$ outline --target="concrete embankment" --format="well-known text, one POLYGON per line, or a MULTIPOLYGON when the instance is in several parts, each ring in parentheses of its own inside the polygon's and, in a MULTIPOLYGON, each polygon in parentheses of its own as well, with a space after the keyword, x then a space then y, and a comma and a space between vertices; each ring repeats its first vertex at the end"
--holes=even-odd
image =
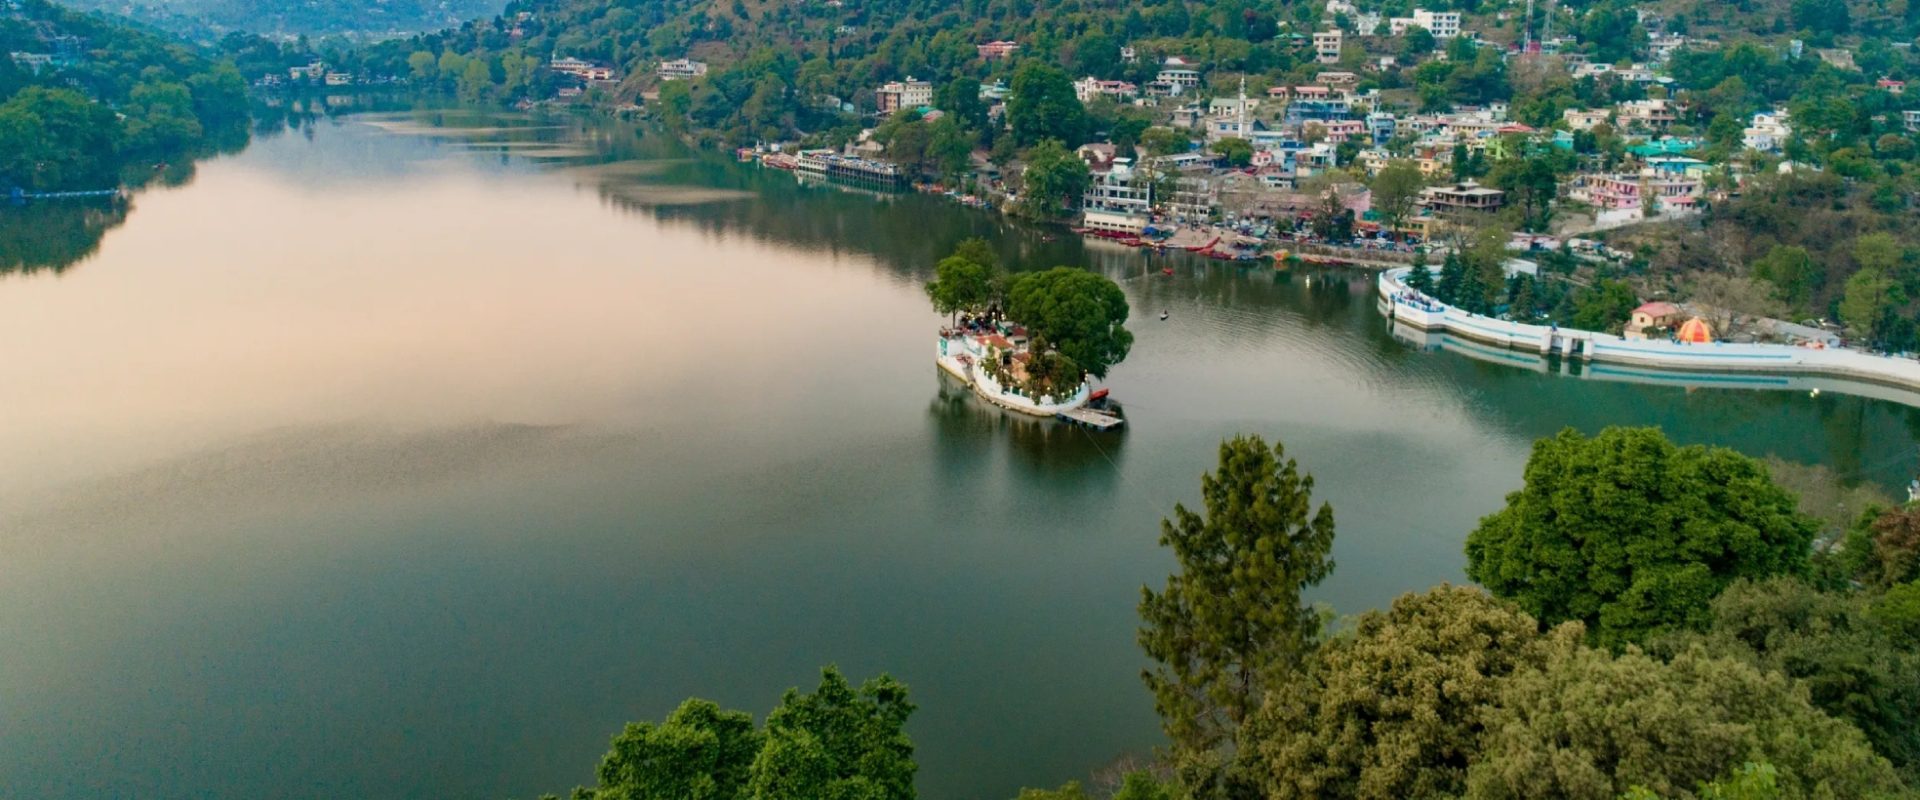
POLYGON ((1920 391, 1920 361, 1836 348, 1818 348, 1771 344, 1688 344, 1670 341, 1629 339, 1610 334, 1517 323, 1466 312, 1412 292, 1403 284, 1409 269, 1403 268, 1382 272, 1376 281, 1383 311, 1398 324, 1510 349, 1597 363, 1608 363, 1687 372, 1819 376, 1898 389, 1899 401, 1914 405, 1909 398, 1920 391))

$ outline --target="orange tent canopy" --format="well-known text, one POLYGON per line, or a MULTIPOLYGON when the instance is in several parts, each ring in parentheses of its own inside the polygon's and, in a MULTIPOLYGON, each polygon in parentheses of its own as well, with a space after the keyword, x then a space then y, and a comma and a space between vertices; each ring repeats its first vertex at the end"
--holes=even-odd
POLYGON ((1679 327, 1676 338, 1681 342, 1702 344, 1714 342, 1712 330, 1709 324, 1697 317, 1688 320, 1679 327))

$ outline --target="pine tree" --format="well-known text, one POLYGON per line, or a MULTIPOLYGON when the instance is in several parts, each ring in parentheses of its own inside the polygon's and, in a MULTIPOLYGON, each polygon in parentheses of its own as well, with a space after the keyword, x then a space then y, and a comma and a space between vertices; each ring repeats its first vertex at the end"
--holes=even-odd
POLYGON ((1222 442, 1218 470, 1202 476, 1203 516, 1176 504, 1173 519, 1163 521, 1160 543, 1172 549, 1180 565, 1161 593, 1143 588, 1139 641, 1156 666, 1143 673, 1182 768, 1206 764, 1260 706, 1269 692, 1295 675, 1316 644, 1324 620, 1301 598, 1301 590, 1318 584, 1332 571, 1333 513, 1329 505, 1312 501, 1313 483, 1277 443, 1270 447, 1257 435, 1222 442))
POLYGON ((1457 252, 1449 252, 1444 260, 1434 295, 1440 302, 1452 305, 1457 304, 1460 298, 1467 271, 1457 252))
POLYGON ((1405 284, 1411 289, 1424 295, 1433 296, 1435 289, 1432 271, 1427 262, 1424 251, 1416 251, 1410 272, 1405 284))
POLYGON ((1488 296, 1490 287, 1483 270, 1476 265, 1462 265, 1461 278, 1454 305, 1472 313, 1485 314, 1488 310, 1488 296))

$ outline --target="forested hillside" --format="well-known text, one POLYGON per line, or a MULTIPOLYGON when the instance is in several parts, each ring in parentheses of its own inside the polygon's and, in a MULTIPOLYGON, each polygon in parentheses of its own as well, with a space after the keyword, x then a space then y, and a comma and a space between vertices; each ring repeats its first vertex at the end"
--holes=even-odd
POLYGON ((10 10, 0 10, 0 53, 18 54, 0 61, 0 193, 13 188, 35 191, 104 189, 139 180, 169 162, 247 141, 249 110, 246 82, 233 66, 214 62, 185 45, 99 17, 67 11, 42 0, 23 0, 10 10))
POLYGON ((391 35, 439 29, 499 13, 504 0, 63 0, 74 7, 123 15, 199 41, 210 42, 227 33, 235 31, 271 35, 391 35))

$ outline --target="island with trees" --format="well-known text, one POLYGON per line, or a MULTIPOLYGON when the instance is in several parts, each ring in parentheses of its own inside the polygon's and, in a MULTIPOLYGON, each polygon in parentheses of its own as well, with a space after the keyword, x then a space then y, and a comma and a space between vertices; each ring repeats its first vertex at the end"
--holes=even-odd
MULTIPOLYGON (((938 337, 936 360, 941 369, 966 383, 981 397, 998 406, 1021 414, 1048 417, 1073 414, 1096 400, 1092 384, 1125 358, 1134 338, 1124 325, 1130 311, 1125 295, 1113 281, 1095 273, 1069 267, 1011 275, 1001 270, 990 247, 981 240, 968 240, 936 265, 935 278, 925 287, 935 310, 951 318, 938 337)), ((1117 416, 1112 423, 1096 417, 1088 420, 1099 428, 1117 426, 1117 416)))

